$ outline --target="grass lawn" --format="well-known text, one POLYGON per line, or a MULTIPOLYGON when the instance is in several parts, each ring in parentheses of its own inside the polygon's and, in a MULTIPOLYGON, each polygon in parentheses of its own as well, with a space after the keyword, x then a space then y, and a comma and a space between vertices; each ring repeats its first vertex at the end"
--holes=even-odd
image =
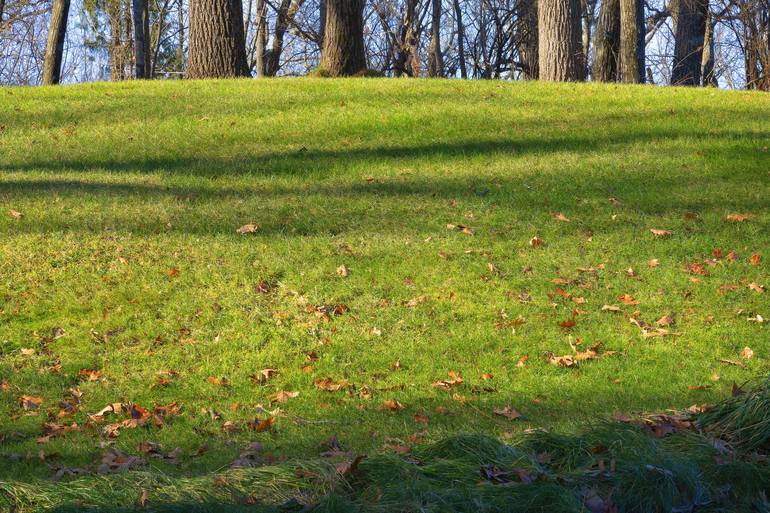
POLYGON ((287 79, 283 80, 96 84, 56 88, 0 89, 0 440, 7 459, 0 467, 0 483, 47 483, 60 468, 96 471, 109 445, 144 460, 143 472, 190 480, 227 468, 251 442, 260 442, 259 458, 268 463, 317 460, 333 435, 353 454, 398 453, 460 433, 482 433, 505 441, 532 427, 571 433, 610 415, 679 409, 729 397, 732 384, 766 376, 770 359, 770 96, 748 92, 602 85, 440 81, 287 79), (236 232, 248 223, 258 225, 253 234, 236 232))

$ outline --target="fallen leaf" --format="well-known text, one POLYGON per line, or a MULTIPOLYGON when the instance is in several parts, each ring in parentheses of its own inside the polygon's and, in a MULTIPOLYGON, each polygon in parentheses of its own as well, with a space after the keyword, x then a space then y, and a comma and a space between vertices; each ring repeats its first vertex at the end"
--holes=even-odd
POLYGON ((179 269, 175 267, 168 270, 167 273, 168 276, 173 278, 178 276, 180 273, 179 269))
POLYGON ((520 357, 516 365, 519 368, 527 367, 526 366, 529 359, 529 356, 525 354, 520 357))
POLYGON ((448 390, 453 386, 457 386, 462 385, 464 381, 462 377, 457 373, 453 371, 448 372, 449 379, 437 381, 431 385, 435 388, 440 388, 448 390))
POLYGON ((529 245, 534 248, 538 248, 542 247, 544 243, 543 242, 538 236, 534 236, 529 242, 529 245))
POLYGON ((287 402, 290 398, 295 398, 301 393, 298 391, 293 391, 289 392, 281 390, 275 394, 271 397, 271 402, 276 402, 283 403, 287 402))
POLYGON ((564 222, 570 222, 570 219, 565 216, 564 214, 559 212, 560 213, 554 213, 553 212, 552 217, 556 220, 564 222))
POLYGON ((657 259, 650 259, 647 264, 649 268, 655 268, 659 266, 660 264, 659 260, 657 259))
POLYGON ((618 300, 627 305, 631 305, 631 306, 640 304, 641 303, 632 296, 627 294, 624 294, 620 296, 619 295, 618 300))
POLYGON ((339 276, 344 277, 348 277, 350 273, 350 272, 349 268, 345 265, 343 264, 338 267, 336 271, 339 276))
POLYGON ((754 282, 751 282, 748 287, 752 290, 758 293, 764 293, 765 289, 765 287, 764 286, 754 282))
POLYGON ((19 401, 22 408, 26 411, 34 411, 39 409, 43 402, 43 399, 40 397, 25 395, 21 396, 19 401))
POLYGON ((674 320, 672 316, 666 315, 657 320, 656 323, 658 326, 665 327, 673 325, 675 321, 674 320))
POLYGON ((494 409, 493 412, 497 415, 505 417, 511 420, 516 420, 521 418, 524 416, 520 412, 510 406, 506 406, 501 409, 494 409))
POLYGON ((760 253, 756 252, 751 255, 749 260, 752 266, 758 266, 761 262, 761 257, 760 253))
POLYGON ((741 357, 745 359, 749 359, 753 358, 754 354, 753 350, 749 347, 748 346, 744 347, 740 354, 741 357))
POLYGON ((622 311, 618 306, 606 304, 602 306, 601 311, 607 311, 615 313, 618 313, 622 311))
POLYGON ((383 404, 386 408, 392 412, 395 412, 400 411, 405 409, 405 405, 404 407, 403 404, 396 400, 392 399, 388 399, 383 402, 383 404))
POLYGON ((23 215, 19 212, 13 209, 10 209, 8 212, 11 217, 17 220, 21 219, 23 215))
POLYGON ((251 234, 255 233, 259 230, 259 226, 255 224, 246 224, 237 229, 237 233, 241 235, 251 234))
POLYGON ((750 216, 743 214, 736 213, 732 213, 725 216, 728 221, 738 222, 742 222, 746 220, 750 216))
POLYGON ((650 231, 654 236, 659 237, 666 237, 672 235, 673 232, 668 230, 658 229, 650 229, 650 231))

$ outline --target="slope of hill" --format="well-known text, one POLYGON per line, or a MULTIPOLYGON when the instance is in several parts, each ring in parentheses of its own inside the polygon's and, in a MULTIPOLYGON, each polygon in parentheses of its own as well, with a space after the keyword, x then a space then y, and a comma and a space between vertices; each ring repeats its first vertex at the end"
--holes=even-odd
POLYGON ((169 476, 199 476, 231 464, 251 441, 262 445, 253 458, 266 463, 342 452, 334 438, 351 453, 403 451, 459 433, 480 432, 505 439, 534 426, 571 432, 593 418, 709 403, 730 395, 731 386, 767 373, 770 270, 770 95, 692 89, 560 84, 360 79, 346 80, 292 80, 130 83, 0 90, 0 420, 3 451, 14 458, 0 469, 0 482, 48 478, 60 469, 122 469, 104 450, 108 444, 169 476))

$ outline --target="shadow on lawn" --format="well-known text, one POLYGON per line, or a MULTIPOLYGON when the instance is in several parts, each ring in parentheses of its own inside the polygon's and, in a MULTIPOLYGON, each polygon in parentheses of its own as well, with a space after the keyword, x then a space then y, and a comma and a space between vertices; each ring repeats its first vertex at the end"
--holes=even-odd
MULTIPOLYGON (((598 199, 627 194, 633 197, 626 205, 650 215, 730 209, 761 210, 770 206, 770 199, 737 195, 716 197, 697 194, 698 189, 712 187, 718 190, 733 187, 739 190, 765 179, 760 158, 746 153, 755 151, 745 138, 759 135, 731 132, 703 136, 699 131, 663 130, 638 132, 628 131, 608 136, 572 136, 533 140, 461 141, 424 145, 327 150, 309 149, 258 154, 230 159, 206 157, 185 159, 143 158, 120 160, 98 158, 75 161, 38 161, 21 164, 0 164, 0 171, 18 173, 0 182, 0 196, 30 199, 54 196, 86 196, 105 201, 120 197, 128 201, 176 200, 181 211, 171 231, 200 234, 231 233, 239 219, 211 219, 209 213, 195 211, 200 207, 215 207, 225 201, 290 198, 304 206, 335 207, 341 214, 322 219, 304 220, 291 229, 274 211, 260 213, 261 234, 302 235, 345 231, 349 221, 374 232, 387 230, 381 219, 409 214, 410 205, 383 202, 392 197, 410 197, 428 202, 467 199, 495 203, 516 212, 538 214, 575 207, 578 199, 598 199), (506 158, 555 155, 563 152, 589 156, 608 147, 621 154, 627 147, 644 142, 653 152, 656 145, 676 140, 684 147, 690 140, 716 144, 711 148, 694 147, 690 154, 669 156, 671 169, 648 169, 643 161, 632 165, 633 172, 620 173, 615 169, 598 168, 587 171, 581 179, 563 180, 555 168, 509 178, 499 175, 482 175, 477 178, 427 177, 415 170, 398 177, 343 183, 335 171, 370 164, 374 174, 379 170, 401 164, 417 170, 423 162, 433 168, 473 160, 476 167, 487 156, 493 165, 506 158), (698 177, 697 168, 707 154, 709 160, 731 163, 721 172, 698 177), (115 180, 78 179, 71 174, 83 171, 114 173, 115 180), (136 177, 137 172, 161 178, 168 174, 170 185, 147 183, 136 177), (175 175, 210 179, 177 186, 175 175), (297 186, 265 180, 280 175, 291 176, 297 186), (17 174, 32 172, 52 174, 52 178, 26 179, 17 174), (385 206, 385 211, 369 211, 371 200, 385 206), (122 182, 124 173, 130 173, 130 178, 122 182), (364 204, 349 200, 366 199, 364 204), (694 154, 700 148, 704 154, 694 154)), ((51 231, 94 230, 57 217, 41 223, 18 223, 12 231, 38 233, 51 231)), ((110 228, 138 233, 158 233, 167 231, 160 225, 133 215, 113 220, 110 228)))

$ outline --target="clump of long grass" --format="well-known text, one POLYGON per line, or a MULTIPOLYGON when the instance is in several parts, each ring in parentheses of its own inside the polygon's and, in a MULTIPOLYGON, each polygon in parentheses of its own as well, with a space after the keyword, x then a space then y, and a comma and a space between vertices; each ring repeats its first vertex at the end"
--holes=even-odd
POLYGON ((770 449, 770 377, 758 386, 749 391, 739 393, 728 399, 721 402, 704 412, 696 416, 696 424, 701 428, 729 442, 734 449, 742 451, 753 451, 761 449, 766 451, 770 449))
POLYGON ((208 476, 175 478, 148 472, 131 472, 108 476, 84 476, 66 483, 40 482, 30 483, 0 482, 0 505, 21 513, 36 511, 130 511, 142 509, 153 511, 229 511, 347 513, 547 513, 581 513, 591 511, 615 511, 619 513, 742 512, 770 513, 770 466, 767 453, 770 412, 770 386, 767 382, 753 391, 724 401, 704 413, 694 416, 696 429, 686 421, 683 428, 662 433, 646 429, 643 423, 606 421, 572 435, 538 431, 525 433, 509 444, 488 436, 471 434, 450 437, 428 446, 417 447, 409 454, 379 453, 362 460, 353 471, 343 472, 323 460, 289 462, 257 468, 232 469, 208 476), (147 501, 142 508, 140 497, 145 490, 147 501))

